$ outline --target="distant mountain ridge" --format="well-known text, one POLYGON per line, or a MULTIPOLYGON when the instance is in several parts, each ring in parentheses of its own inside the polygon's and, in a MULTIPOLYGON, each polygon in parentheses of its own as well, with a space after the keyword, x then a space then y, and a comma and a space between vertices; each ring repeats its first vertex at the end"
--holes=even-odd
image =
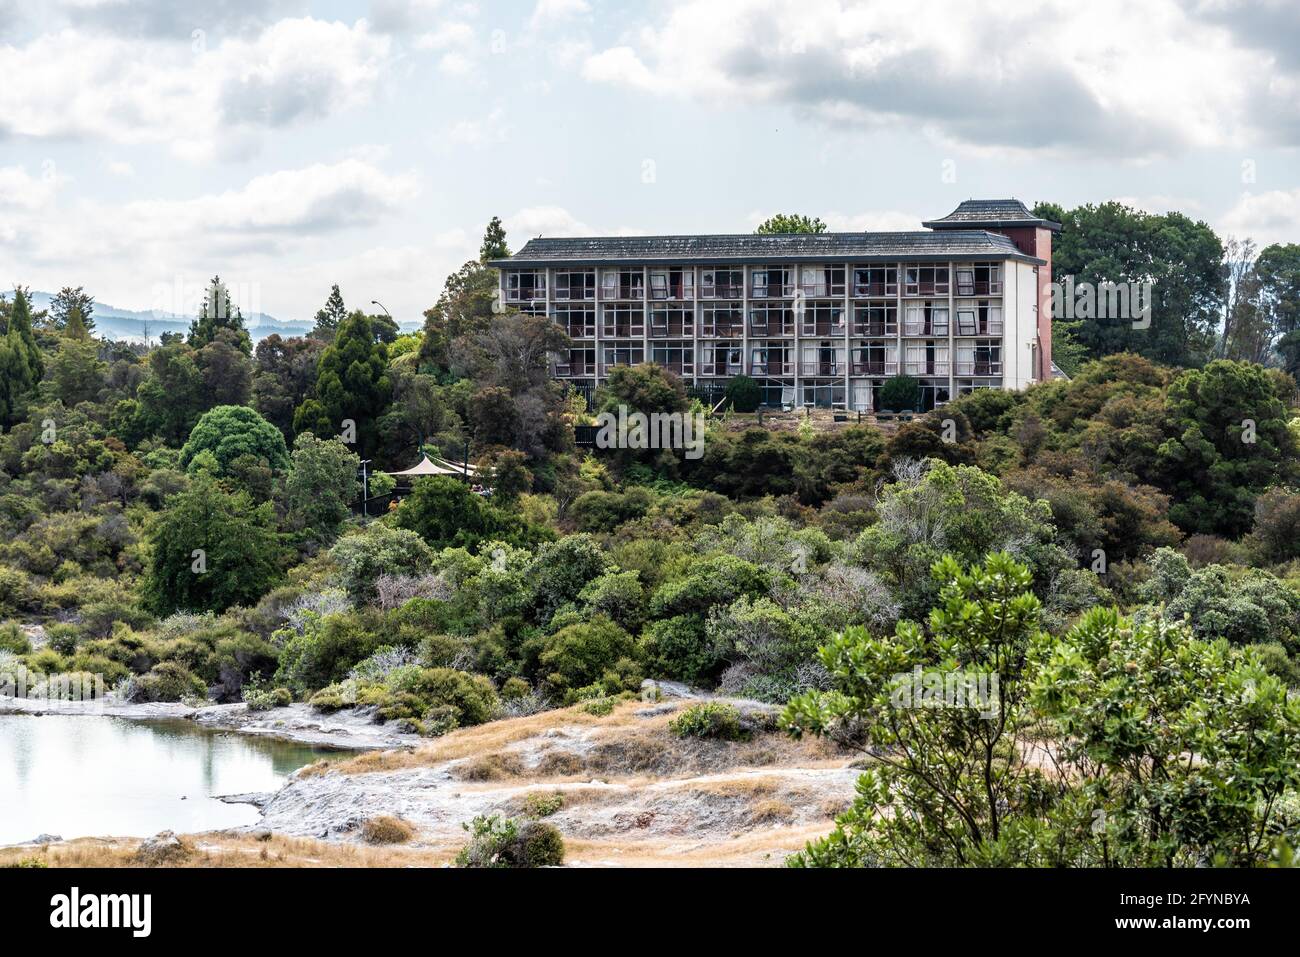
MULTIPOLYGON (((143 341, 147 337, 155 340, 164 332, 188 332, 193 317, 167 313, 157 313, 147 310, 129 310, 96 301, 93 314, 96 334, 109 339, 143 341)), ((274 334, 285 336, 303 336, 310 331, 315 323, 291 320, 281 321, 268 314, 256 312, 244 316, 250 335, 255 342, 274 334)), ((53 297, 49 292, 32 291, 29 295, 34 312, 47 309, 53 297)), ((2 294, 12 300, 14 292, 10 290, 2 294)))
MULTIPOLYGON (((167 313, 123 309, 96 301, 93 314, 96 334, 107 339, 133 341, 156 340, 164 332, 188 333, 193 317, 167 313)), ((284 337, 305 336, 314 327, 314 321, 280 320, 268 314, 257 312, 243 316, 253 342, 257 342, 274 334, 284 337)), ((29 295, 33 311, 41 311, 49 307, 53 294, 33 290, 29 295)), ((415 322, 398 323, 403 333, 420 329, 420 324, 415 322)), ((10 290, 0 294, 11 300, 15 291, 10 290)))

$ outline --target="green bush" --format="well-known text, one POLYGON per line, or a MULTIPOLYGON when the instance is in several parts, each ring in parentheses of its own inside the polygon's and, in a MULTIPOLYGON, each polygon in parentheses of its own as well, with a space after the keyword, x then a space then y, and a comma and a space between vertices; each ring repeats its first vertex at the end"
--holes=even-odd
POLYGON ((605 617, 598 617, 591 622, 574 624, 542 639, 539 662, 545 680, 552 690, 561 693, 595 683, 603 678, 606 672, 616 668, 622 659, 634 659, 637 653, 634 640, 626 631, 605 617))
POLYGON ((890 411, 917 411, 920 397, 920 384, 918 380, 909 376, 900 375, 887 380, 880 390, 877 404, 879 409, 890 411))
POLYGON ((559 791, 548 793, 534 792, 527 794, 523 801, 525 814, 531 818, 541 818, 550 816, 558 812, 564 806, 564 795, 559 791))
POLYGON ((521 826, 517 820, 494 815, 478 817, 464 827, 471 835, 471 841, 456 857, 456 866, 463 868, 531 868, 562 865, 564 857, 564 844, 562 836, 554 826, 537 821, 528 821, 521 826))
POLYGON ((728 384, 725 393, 732 409, 740 413, 752 413, 758 408, 762 400, 762 391, 757 382, 748 376, 740 375, 732 378, 728 384))
POLYGON ((694 738, 739 741, 749 737, 748 732, 742 727, 739 712, 733 705, 711 701, 687 707, 669 723, 670 732, 681 738, 694 738))
POLYGON ((249 711, 260 712, 286 707, 292 704, 292 694, 288 689, 281 687, 272 688, 266 686, 260 682, 252 682, 244 686, 242 690, 242 698, 249 711))
POLYGON ((176 702, 191 696, 206 696, 206 688, 201 680, 180 664, 172 661, 163 661, 156 665, 146 674, 133 680, 129 699, 133 702, 176 702))
POLYGON ((301 634, 290 634, 281 651, 274 683, 287 687, 298 694, 305 694, 346 678, 351 669, 368 657, 384 643, 382 635, 378 633, 378 623, 373 616, 364 612, 348 612, 320 618, 309 618, 301 634))
POLYGON ((0 651, 8 651, 18 655, 28 655, 31 651, 31 645, 26 636, 15 623, 7 623, 0 627, 0 651))

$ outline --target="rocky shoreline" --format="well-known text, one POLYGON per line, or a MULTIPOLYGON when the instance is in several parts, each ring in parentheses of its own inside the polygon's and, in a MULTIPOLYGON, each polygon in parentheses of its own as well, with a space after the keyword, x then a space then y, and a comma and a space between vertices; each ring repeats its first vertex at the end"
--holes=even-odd
POLYGON ((0 715, 93 715, 139 721, 184 720, 206 729, 273 738, 310 746, 357 752, 412 747, 426 740, 417 735, 398 732, 387 726, 373 723, 367 715, 345 710, 329 715, 319 714, 303 703, 261 712, 250 711, 243 703, 192 706, 181 703, 132 703, 120 701, 110 693, 101 701, 61 702, 42 699, 0 698, 0 715))

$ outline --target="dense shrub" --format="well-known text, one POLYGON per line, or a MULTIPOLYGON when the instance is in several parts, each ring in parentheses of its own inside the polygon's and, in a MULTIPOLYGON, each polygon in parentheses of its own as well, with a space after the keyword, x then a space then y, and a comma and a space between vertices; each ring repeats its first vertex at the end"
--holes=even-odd
POLYGON ((202 681, 177 662, 165 661, 156 665, 145 674, 133 680, 128 699, 133 702, 177 702, 189 697, 205 697, 206 689, 202 681))
POLYGON ((471 841, 456 857, 456 866, 463 868, 530 868, 562 865, 564 856, 564 841, 558 830, 551 825, 537 821, 528 821, 521 825, 514 819, 495 816, 479 816, 464 826, 471 836, 471 841))
POLYGON ((672 733, 681 738, 697 738, 736 741, 744 739, 749 736, 742 726, 739 711, 731 704, 710 701, 688 707, 670 721, 669 728, 672 733))
POLYGON ((0 627, 0 651, 7 651, 19 655, 27 655, 31 650, 31 643, 15 623, 8 623, 0 627))
POLYGON ((541 639, 539 659, 542 676, 552 690, 560 694, 597 682, 608 673, 620 669, 620 662, 633 660, 636 655, 636 647, 632 637, 622 628, 602 615, 589 622, 573 624, 541 639))

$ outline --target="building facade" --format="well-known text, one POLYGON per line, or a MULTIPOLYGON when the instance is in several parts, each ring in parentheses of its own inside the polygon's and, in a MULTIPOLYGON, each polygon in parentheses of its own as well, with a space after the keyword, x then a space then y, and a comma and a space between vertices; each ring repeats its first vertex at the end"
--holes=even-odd
POLYGON ((490 263, 500 270, 500 295, 505 306, 552 318, 573 340, 568 353, 556 358, 554 374, 590 397, 615 366, 655 363, 678 374, 697 394, 720 397, 731 377, 743 374, 756 379, 769 406, 810 406, 866 412, 879 410, 878 391, 891 376, 906 375, 920 380, 923 410, 978 388, 1020 389, 1051 376, 1051 239, 1060 226, 1033 216, 1019 200, 971 200, 917 232, 532 239, 516 255, 490 263))

